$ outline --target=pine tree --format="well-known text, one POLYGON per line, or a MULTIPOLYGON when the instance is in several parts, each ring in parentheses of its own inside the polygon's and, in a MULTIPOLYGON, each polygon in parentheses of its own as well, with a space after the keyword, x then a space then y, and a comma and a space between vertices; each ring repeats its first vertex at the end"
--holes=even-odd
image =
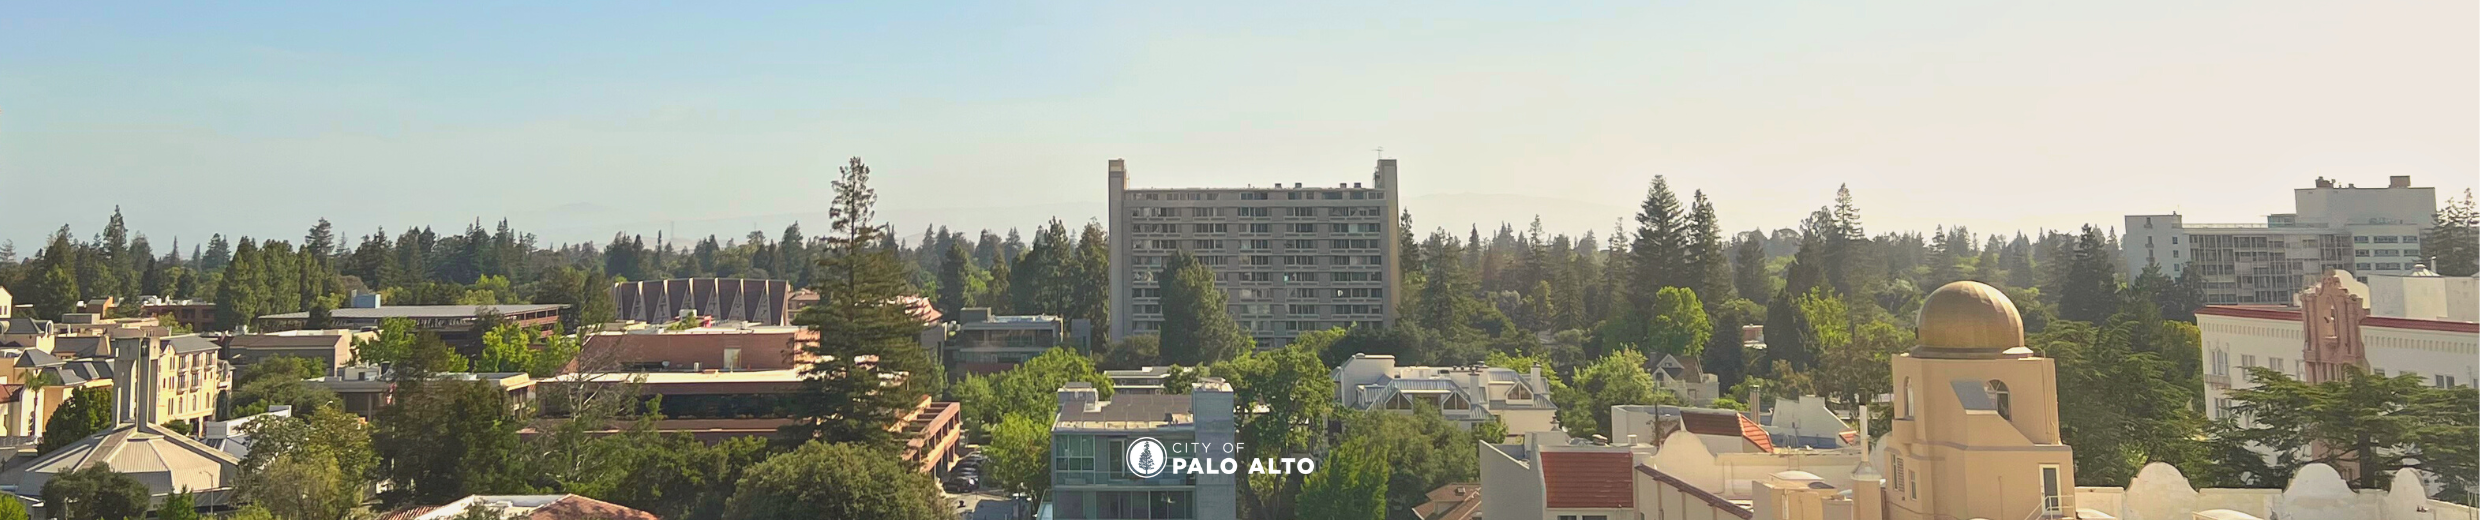
POLYGON ((2460 199, 2448 199, 2446 206, 2436 214, 2436 225, 2425 234, 2422 249, 2432 270, 2442 276, 2472 276, 2480 271, 2480 207, 2476 207, 2473 192, 2467 189, 2460 199))
POLYGON ((805 349, 817 360, 804 370, 803 391, 785 402, 796 422, 781 428, 782 437, 793 444, 816 440, 892 447, 895 440, 887 428, 935 383, 935 372, 915 339, 924 326, 909 306, 916 293, 896 253, 879 245, 884 232, 875 219, 875 191, 869 187, 870 169, 856 156, 840 171, 830 212, 832 221, 820 260, 819 303, 803 310, 794 323, 821 332, 821 340, 805 349), (902 382, 890 385, 882 375, 902 382))
POLYGON ((1214 283, 1214 272, 1183 249, 1170 256, 1158 278, 1162 296, 1163 316, 1160 351, 1164 362, 1177 365, 1200 366, 1234 358, 1253 349, 1254 343, 1231 317, 1226 306, 1226 296, 1214 283))
POLYGON ((327 219, 320 218, 316 224, 306 233, 303 249, 322 261, 335 255, 337 251, 336 239, 333 231, 333 227, 327 219))
POLYGON ((967 270, 973 269, 970 253, 961 242, 950 242, 939 265, 939 275, 937 280, 938 290, 934 303, 943 316, 952 321, 961 317, 962 309, 971 305, 969 298, 971 294, 968 285, 972 279, 967 270))
POLYGON ((1721 238, 1714 207, 1704 193, 1700 190, 1693 192, 1693 201, 1683 234, 1686 241, 1684 260, 1688 284, 1709 308, 1727 301, 1733 296, 1734 284, 1731 259, 1725 251, 1725 245, 1721 238))
POLYGON ((2109 247, 2098 228, 2087 225, 2066 254, 2064 277, 2059 288, 2059 306, 2060 318, 2075 321, 2098 323, 2106 319, 2118 309, 2118 284, 2115 271, 2115 249, 2109 247))
POLYGON ((1732 264, 1733 284, 1739 296, 1753 301, 1761 305, 1767 302, 1771 295, 1771 281, 1764 249, 1764 234, 1760 231, 1751 231, 1739 235, 1732 248, 1732 264))
MULTIPOLYGON (((1099 223, 1089 222, 1083 229, 1077 242, 1068 280, 1069 302, 1065 315, 1072 319, 1085 319, 1098 326, 1110 323, 1111 298, 1109 280, 1110 264, 1108 240, 1105 231, 1099 223)), ((1090 350, 1094 345, 1082 345, 1078 347, 1090 350)))
POLYGON ((1646 312, 1652 308, 1655 296, 1662 287, 1690 287, 1686 262, 1688 241, 1685 236, 1686 224, 1682 219, 1682 208, 1663 177, 1656 175, 1635 219, 1638 226, 1631 247, 1631 266, 1635 273, 1626 288, 1630 291, 1629 307, 1637 319, 1647 318, 1646 312))

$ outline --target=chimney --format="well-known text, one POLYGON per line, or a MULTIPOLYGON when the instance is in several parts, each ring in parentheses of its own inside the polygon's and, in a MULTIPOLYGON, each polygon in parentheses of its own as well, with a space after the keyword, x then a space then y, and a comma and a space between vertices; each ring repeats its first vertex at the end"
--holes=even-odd
POLYGON ((1124 159, 1112 159, 1108 161, 1108 172, 1111 177, 1120 178, 1124 178, 1127 172, 1124 159))
POLYGON ((2389 176, 2389 188, 2407 188, 2411 187, 2411 177, 2406 175, 2389 176))

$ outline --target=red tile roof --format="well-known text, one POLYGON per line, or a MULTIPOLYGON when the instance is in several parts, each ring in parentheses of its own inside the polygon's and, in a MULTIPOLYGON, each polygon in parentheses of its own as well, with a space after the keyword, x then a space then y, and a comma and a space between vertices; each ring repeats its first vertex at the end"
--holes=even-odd
POLYGON ((1630 469, 1634 464, 1632 454, 1627 452, 1598 452, 1551 451, 1538 454, 1546 490, 1545 505, 1549 508, 1634 508, 1634 493, 1630 469))
POLYGON ((1740 435, 1752 443, 1762 452, 1768 453, 1773 452, 1775 448, 1770 439, 1770 435, 1758 424, 1744 415, 1737 415, 1740 426, 1740 435))

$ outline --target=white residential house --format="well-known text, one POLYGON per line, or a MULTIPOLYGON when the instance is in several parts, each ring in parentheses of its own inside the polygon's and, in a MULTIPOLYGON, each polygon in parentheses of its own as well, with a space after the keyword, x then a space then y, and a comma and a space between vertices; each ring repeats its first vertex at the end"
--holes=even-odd
POLYGON ((1555 404, 1550 400, 1548 382, 1537 366, 1527 373, 1505 368, 1480 366, 1458 367, 1396 366, 1394 356, 1357 354, 1333 371, 1339 404, 1355 410, 1390 410, 1408 413, 1423 404, 1438 409, 1445 417, 1468 428, 1496 418, 1506 426, 1510 439, 1517 439, 1527 433, 1557 430, 1555 404))

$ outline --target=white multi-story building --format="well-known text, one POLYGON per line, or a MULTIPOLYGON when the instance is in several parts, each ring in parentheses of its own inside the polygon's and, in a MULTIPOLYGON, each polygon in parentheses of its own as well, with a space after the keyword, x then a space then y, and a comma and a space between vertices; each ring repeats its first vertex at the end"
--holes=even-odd
POLYGON ((1446 418, 1468 428, 1496 418, 1505 426, 1510 439, 1519 439, 1526 433, 1556 430, 1556 406, 1550 399, 1548 382, 1537 366, 1528 373, 1499 367, 1456 367, 1396 366, 1393 355, 1356 354, 1332 372, 1340 405, 1355 410, 1388 410, 1408 413, 1424 405, 1440 410, 1446 418))
POLYGON ((1262 348, 1278 347, 1300 333, 1337 327, 1390 325, 1396 314, 1399 207, 1396 162, 1381 158, 1370 184, 1342 183, 1331 187, 1296 184, 1270 187, 1131 189, 1124 160, 1109 161, 1109 224, 1111 255, 1111 339, 1159 332, 1163 318, 1157 277, 1172 254, 1185 250, 1215 271, 1216 286, 1226 292, 1229 312, 1262 348))
POLYGON ((2434 387, 2469 386, 2480 379, 2480 323, 2440 319, 2380 316, 2372 313, 2370 301, 2398 299, 2379 291, 2372 296, 2369 285, 2354 280, 2348 272, 2335 271, 2299 294, 2292 306, 2208 306, 2196 312, 2201 335, 2208 416, 2217 419, 2229 414, 2231 391, 2257 386, 2247 375, 2246 367, 2263 367, 2316 383, 2340 377, 2339 367, 2347 364, 2381 376, 2416 375, 2434 387))
POLYGON ((2121 238, 2122 269, 2131 276, 2157 264, 2165 275, 2177 276, 2193 265, 2205 279, 2207 304, 2287 304, 2291 290, 2330 269, 2347 269, 2362 275, 2409 274, 2421 260, 2420 232, 2433 226, 2436 207, 2434 187, 2413 187, 2409 176, 2392 176, 2385 188, 2361 188, 2319 178, 2313 188, 2295 189, 2295 212, 2268 215, 2264 224, 2187 223, 2179 214, 2128 215, 2121 238))

